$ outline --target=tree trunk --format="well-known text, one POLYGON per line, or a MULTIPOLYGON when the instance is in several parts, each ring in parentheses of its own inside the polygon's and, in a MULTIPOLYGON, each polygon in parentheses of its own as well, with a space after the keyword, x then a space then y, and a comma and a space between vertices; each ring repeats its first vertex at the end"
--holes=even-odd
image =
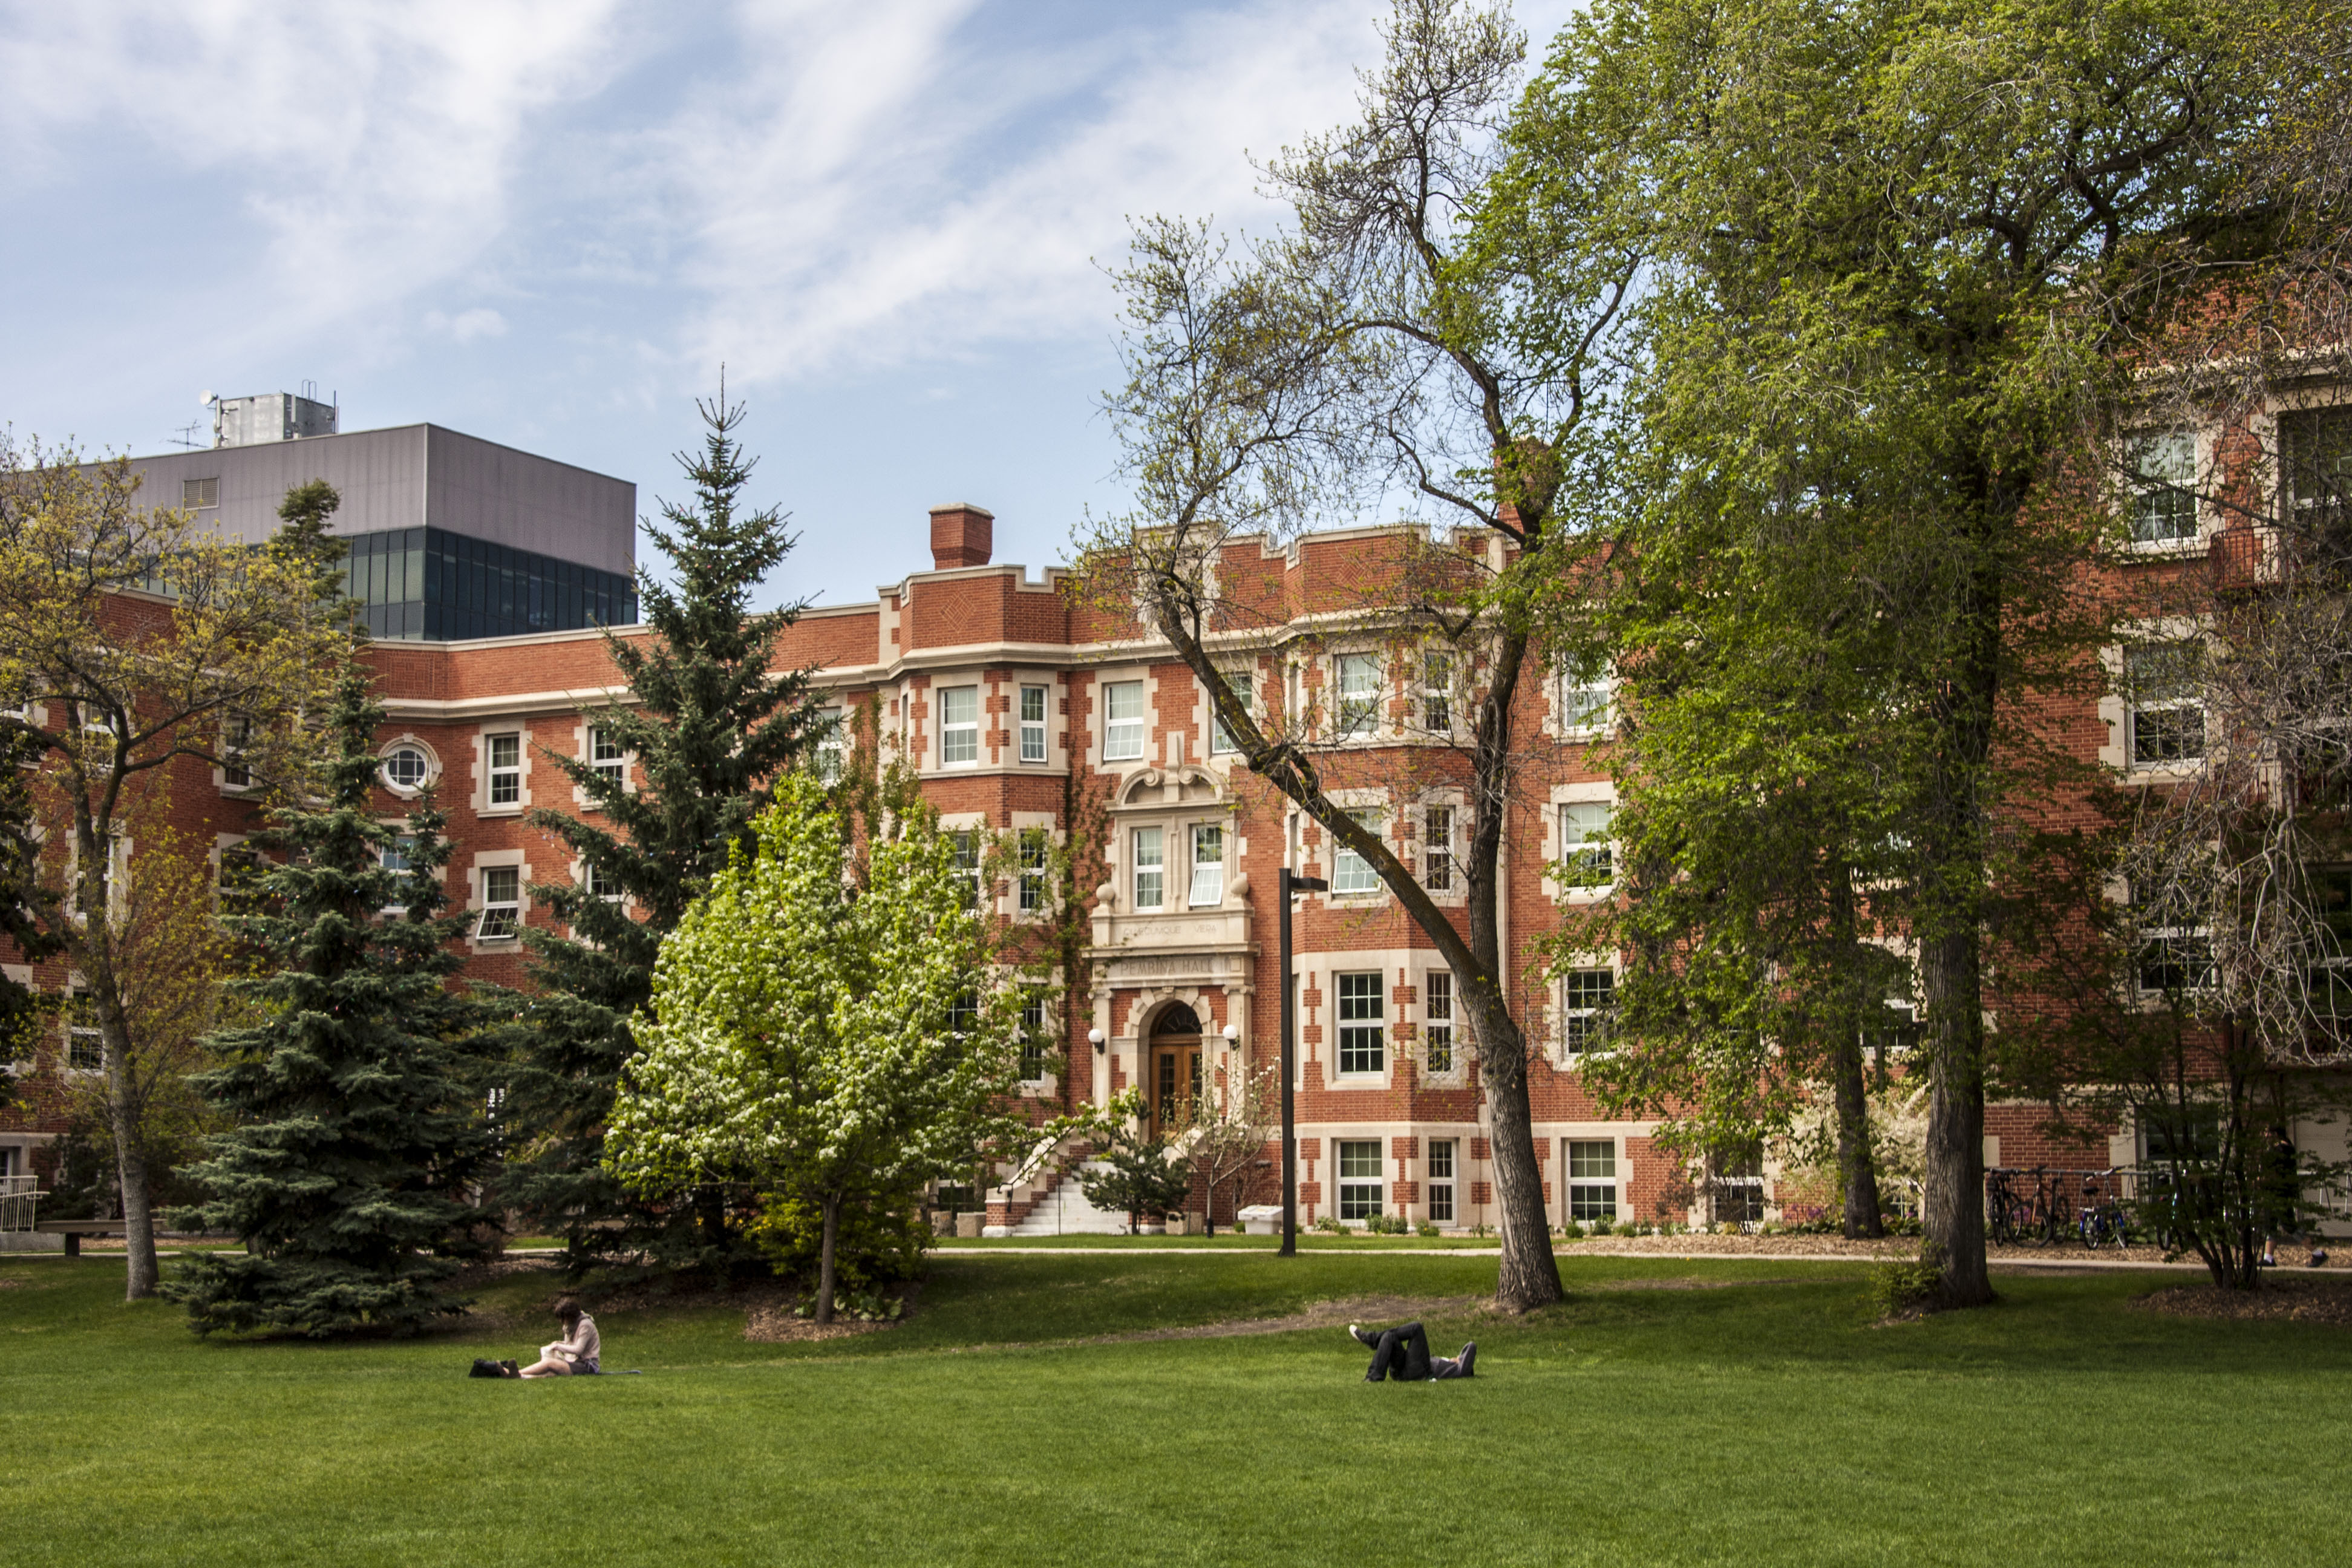
POLYGON ((1500 1249, 1496 1301, 1499 1309, 1516 1313, 1560 1300, 1564 1293, 1550 1241, 1539 1166, 1534 1157, 1525 1037, 1501 1001, 1475 985, 1464 987, 1478 1037, 1481 1081, 1491 1110, 1490 1151, 1495 1177, 1500 1249))
POLYGON ((841 1199, 838 1193, 829 1193, 824 1198, 818 1294, 814 1320, 818 1324, 828 1324, 833 1321, 835 1287, 835 1251, 841 1199))
POLYGON ((1843 1196, 1843 1233, 1849 1238, 1883 1237, 1882 1200, 1875 1178, 1862 1043, 1857 1030, 1849 1026, 1842 1031, 1832 1057, 1837 1131, 1837 1155, 1843 1196))
POLYGON ((125 1299, 131 1301, 154 1295, 159 1279, 147 1166, 134 1133, 135 1114, 120 1049, 110 1039, 108 1044, 107 1086, 124 1219, 127 1260, 125 1299))
POLYGON ((1950 931, 1922 944, 1920 962, 1931 1054, 1931 1102, 1926 1150, 1926 1235, 1940 1256, 1944 1300, 1953 1306, 1980 1305, 1993 1300, 1987 1266, 1983 1194, 1984 1092, 1981 999, 1973 931, 1950 931))

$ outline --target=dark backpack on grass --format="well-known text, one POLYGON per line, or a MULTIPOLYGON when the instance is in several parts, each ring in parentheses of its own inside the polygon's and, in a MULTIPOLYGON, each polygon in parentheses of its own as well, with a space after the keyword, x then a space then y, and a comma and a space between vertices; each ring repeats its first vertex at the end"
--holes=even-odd
POLYGON ((505 1367, 499 1361, 477 1358, 473 1363, 469 1376, 476 1378, 503 1378, 509 1375, 505 1367))

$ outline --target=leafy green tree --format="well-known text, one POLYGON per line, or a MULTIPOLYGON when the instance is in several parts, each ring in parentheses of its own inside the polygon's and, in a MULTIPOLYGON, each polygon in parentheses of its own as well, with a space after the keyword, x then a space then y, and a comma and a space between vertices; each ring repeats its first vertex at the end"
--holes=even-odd
POLYGON ((900 819, 896 831, 865 845, 866 882, 856 887, 843 875, 848 848, 841 819, 815 779, 794 773, 777 782, 773 805, 754 822, 754 847, 736 853, 662 945, 650 1006, 632 1023, 642 1047, 614 1105, 605 1158, 615 1179, 654 1199, 720 1183, 745 1183, 814 1208, 821 1226, 815 1317, 832 1319, 842 1211, 856 1194, 901 1192, 915 1182, 970 1171, 1014 1146, 1026 1125, 1003 1109, 1018 1078, 1017 991, 995 984, 987 921, 971 905, 968 877, 929 813, 900 819))
POLYGON ((525 929, 535 993, 520 1000, 505 1115, 513 1129, 499 1191, 505 1201, 566 1242, 573 1269, 610 1250, 642 1251, 672 1267, 724 1263, 737 1249, 721 1189, 714 1186, 656 1205, 634 1200, 604 1168, 604 1131, 625 1067, 638 1048, 629 1020, 651 999, 658 948, 740 847, 749 849, 764 784, 790 767, 812 740, 818 721, 805 672, 774 670, 775 643, 801 606, 753 613, 751 597, 793 544, 777 509, 744 510, 742 497, 754 466, 735 437, 744 409, 723 399, 697 405, 707 429, 701 452, 678 458, 697 496, 691 507, 667 503, 647 532, 671 563, 676 580, 640 579, 641 607, 649 637, 605 636, 606 648, 628 690, 593 720, 635 761, 635 788, 573 756, 543 753, 583 795, 592 815, 536 810, 530 823, 559 837, 583 869, 581 881, 535 884, 531 892, 562 925, 525 929))
MULTIPOLYGON (((26 766, 37 759, 37 750, 28 734, 0 731, 0 888, 37 880, 40 847, 37 813, 25 778, 26 766)), ((33 990, 10 977, 0 974, 0 1068, 33 1056, 46 1014, 33 990)), ((0 940, 5 940, 29 963, 56 952, 58 944, 22 904, 0 899, 0 940)), ((18 1075, 0 1072, 0 1112, 8 1110, 24 1080, 18 1075)))
MULTIPOLYGON (((1614 632, 1635 722, 1671 726, 1675 705, 1719 704, 1717 722, 1764 727, 1829 760, 1819 782, 1868 809, 1821 820, 1899 822, 1899 840, 1870 854, 1872 920, 1900 928, 1918 975, 1923 1068, 1931 1081, 1927 1219, 1953 1303, 1987 1300, 1981 1190, 1990 913, 2004 875, 2009 826, 2048 809, 2083 784, 2043 704, 2084 699, 2110 615, 2089 573, 2105 522, 2096 436, 2126 395, 2118 321, 2160 304, 2134 290, 2151 266, 2211 279, 2261 233, 2233 204, 2231 160, 2258 132, 2273 98, 2273 63, 2253 43, 2263 0, 2084 6, 2066 0, 1814 6, 1797 0, 1622 0, 1599 6, 1566 31, 1515 135, 1517 188, 1536 199, 1598 141, 1615 147, 1612 208, 1655 259, 1639 321, 1647 368, 1620 490, 1629 515, 1614 632), (1738 658, 1863 672, 1820 713, 1760 714, 1718 676, 1738 658), (1869 740, 1840 754, 1838 733, 1869 740)), ((1626 779, 1631 817, 1653 811, 1648 845, 1675 854, 1738 816, 1682 817, 1635 773, 1626 779)), ((1832 837, 1822 863, 1864 864, 1832 837)))
POLYGON ((337 746, 316 798, 279 808, 261 843, 285 857, 260 879, 272 912, 236 918, 236 925, 277 967, 233 987, 257 1006, 256 1021, 205 1041, 216 1063, 195 1080, 213 1106, 239 1122, 211 1140, 211 1157, 189 1172, 207 1195, 184 1214, 185 1224, 236 1235, 247 1250, 192 1256, 164 1293, 186 1305, 196 1331, 264 1331, 319 1337, 365 1331, 410 1332, 464 1306, 446 1286, 481 1217, 469 1196, 490 1144, 479 1106, 475 1004, 446 984, 461 962, 450 945, 466 917, 446 914, 444 821, 428 791, 401 832, 374 816, 375 732, 384 715, 356 668, 340 681, 326 725, 337 746))
POLYGON ((1151 1131, 1139 1091, 1129 1090, 1106 1108, 1098 1121, 1102 1135, 1093 1163, 1081 1168, 1076 1175, 1083 1194, 1097 1208, 1128 1214, 1131 1234, 1136 1233, 1145 1215, 1164 1215, 1181 1209, 1192 1191, 1192 1167, 1180 1160, 1169 1137, 1151 1131))

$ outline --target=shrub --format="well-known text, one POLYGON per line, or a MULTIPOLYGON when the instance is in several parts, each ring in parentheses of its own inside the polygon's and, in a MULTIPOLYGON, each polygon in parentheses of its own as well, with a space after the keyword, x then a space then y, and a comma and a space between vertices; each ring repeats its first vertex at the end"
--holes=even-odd
POLYGON ((1319 1232, 1339 1235, 1347 1233, 1347 1227, 1336 1216, 1327 1214, 1318 1217, 1310 1227, 1319 1232))
POLYGON ((1597 1216, 1590 1222, 1588 1229, 1591 1235, 1597 1237, 1610 1236, 1615 1233, 1617 1227, 1610 1216, 1597 1216))
MULTIPOLYGON (((917 1192, 891 1195, 867 1194, 843 1202, 836 1237, 836 1298, 868 1291, 879 1286, 917 1278, 923 1272, 924 1253, 934 1236, 923 1218, 917 1192)), ((782 1278, 815 1278, 822 1240, 822 1212, 817 1205, 797 1199, 772 1195, 746 1232, 748 1241, 782 1278)))
POLYGON ((1932 1243, 1924 1245, 1916 1259, 1887 1261, 1873 1268, 1869 1280, 1870 1300, 1879 1318, 1892 1318, 1933 1306, 1940 1297, 1942 1287, 1941 1256, 1932 1243))
POLYGON ((1433 1222, 1427 1220, 1422 1220, 1414 1227, 1415 1235, 1425 1237, 1434 1237, 1441 1235, 1440 1227, 1433 1222))
POLYGON ((1393 1235, 1402 1236, 1410 1233, 1410 1226, 1404 1216, 1376 1214, 1368 1217, 1365 1226, 1365 1233, 1374 1235, 1393 1235))
POLYGON ((1560 1234, 1564 1238, 1571 1240, 1582 1239, 1587 1234, 1582 1225, 1579 1222, 1572 1219, 1561 1229, 1560 1234))

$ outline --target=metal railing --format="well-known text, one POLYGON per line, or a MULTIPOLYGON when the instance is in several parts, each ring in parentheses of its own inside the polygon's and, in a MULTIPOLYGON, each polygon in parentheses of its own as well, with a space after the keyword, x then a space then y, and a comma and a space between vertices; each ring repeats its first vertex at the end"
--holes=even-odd
POLYGON ((0 1175, 0 1232, 29 1231, 34 1227, 36 1201, 43 1194, 38 1186, 38 1178, 31 1174, 0 1175))

